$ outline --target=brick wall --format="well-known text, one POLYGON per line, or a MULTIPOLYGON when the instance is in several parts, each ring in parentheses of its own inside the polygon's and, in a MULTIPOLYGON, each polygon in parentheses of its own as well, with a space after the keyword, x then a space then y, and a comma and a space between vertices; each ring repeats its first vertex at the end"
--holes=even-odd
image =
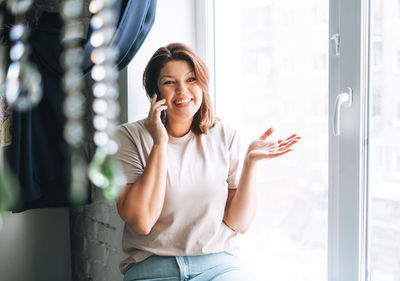
POLYGON ((119 270, 119 264, 124 257, 121 247, 121 243, 123 223, 118 214, 116 208, 115 203, 105 200, 98 188, 93 188, 93 202, 87 206, 71 208, 70 213, 71 246, 72 272, 73 281, 101 281, 122 280, 123 277, 119 270))

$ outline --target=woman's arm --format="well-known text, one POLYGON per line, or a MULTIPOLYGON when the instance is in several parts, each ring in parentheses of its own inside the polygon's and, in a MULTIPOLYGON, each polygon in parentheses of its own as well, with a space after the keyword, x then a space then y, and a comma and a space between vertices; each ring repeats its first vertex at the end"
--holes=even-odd
POLYGON ((247 231, 252 221, 255 216, 256 210, 256 198, 255 179, 255 168, 253 163, 248 162, 244 162, 239 182, 237 189, 229 189, 227 202, 225 210, 224 221, 228 226, 236 232, 243 233, 247 231))
POLYGON ((124 221, 138 234, 148 234, 159 217, 163 206, 166 188, 167 172, 167 148, 166 144, 159 144, 153 146, 143 173, 135 183, 126 185, 117 202, 117 206, 119 214, 124 221))
POLYGON ((272 133, 274 129, 270 128, 261 136, 250 144, 244 160, 243 166, 237 189, 229 190, 227 203, 225 209, 224 222, 232 229, 237 232, 242 233, 246 232, 248 229, 255 216, 257 204, 255 183, 256 179, 256 163, 260 160, 273 158, 281 156, 292 150, 289 148, 301 138, 295 134, 284 140, 279 140, 276 142, 266 140, 272 133))
POLYGON ((165 100, 156 101, 156 95, 154 95, 148 117, 145 121, 144 125, 149 132, 153 139, 153 146, 142 175, 137 179, 135 183, 127 184, 117 201, 117 206, 118 212, 122 219, 138 234, 148 234, 160 216, 164 201, 165 195, 167 176, 167 152, 168 134, 164 126, 161 121, 160 116, 161 111, 168 107, 164 106, 165 100))

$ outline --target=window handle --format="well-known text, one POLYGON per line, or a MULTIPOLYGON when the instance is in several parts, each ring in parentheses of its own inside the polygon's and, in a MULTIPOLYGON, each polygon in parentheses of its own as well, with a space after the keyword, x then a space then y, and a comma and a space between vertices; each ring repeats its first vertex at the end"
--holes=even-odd
POLYGON ((342 105, 349 107, 352 105, 353 99, 353 92, 352 88, 348 87, 345 87, 342 93, 341 93, 336 97, 334 111, 333 126, 333 130, 334 136, 339 136, 340 134, 340 124, 341 120, 340 118, 342 105))
POLYGON ((332 35, 330 39, 332 45, 331 49, 332 51, 332 55, 335 56, 339 56, 340 54, 340 36, 337 32, 336 34, 332 35))

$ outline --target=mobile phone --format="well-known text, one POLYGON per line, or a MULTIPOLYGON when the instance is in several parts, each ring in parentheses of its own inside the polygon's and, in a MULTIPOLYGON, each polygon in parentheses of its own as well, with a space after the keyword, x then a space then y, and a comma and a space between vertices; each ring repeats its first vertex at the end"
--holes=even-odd
MULTIPOLYGON (((153 93, 156 93, 157 97, 157 101, 162 100, 161 95, 158 88, 154 82, 153 87, 153 93)), ((166 115, 166 111, 164 110, 162 110, 160 116, 161 120, 163 124, 166 124, 167 119, 166 115)))

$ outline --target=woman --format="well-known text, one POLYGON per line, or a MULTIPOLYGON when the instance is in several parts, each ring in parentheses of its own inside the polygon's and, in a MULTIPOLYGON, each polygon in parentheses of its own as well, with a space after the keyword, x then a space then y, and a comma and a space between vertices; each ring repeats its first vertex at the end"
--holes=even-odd
POLYGON ((208 89, 208 72, 204 63, 193 51, 183 44, 175 43, 158 49, 150 60, 144 72, 143 81, 147 94, 151 99, 151 108, 146 119, 120 126, 117 132, 120 148, 117 156, 122 164, 128 182, 118 200, 117 205, 119 214, 126 223, 123 236, 123 249, 130 256, 121 263, 121 269, 125 276, 124 280, 218 280, 237 281, 255 280, 247 271, 241 267, 239 259, 235 255, 237 248, 235 241, 236 234, 245 232, 249 227, 255 215, 256 201, 255 178, 255 165, 259 160, 277 157, 289 152, 291 146, 299 140, 297 134, 277 142, 267 141, 274 129, 269 129, 249 145, 240 174, 239 165, 239 141, 237 131, 214 117, 208 89), (160 119, 162 111, 166 112, 165 123, 160 119))

